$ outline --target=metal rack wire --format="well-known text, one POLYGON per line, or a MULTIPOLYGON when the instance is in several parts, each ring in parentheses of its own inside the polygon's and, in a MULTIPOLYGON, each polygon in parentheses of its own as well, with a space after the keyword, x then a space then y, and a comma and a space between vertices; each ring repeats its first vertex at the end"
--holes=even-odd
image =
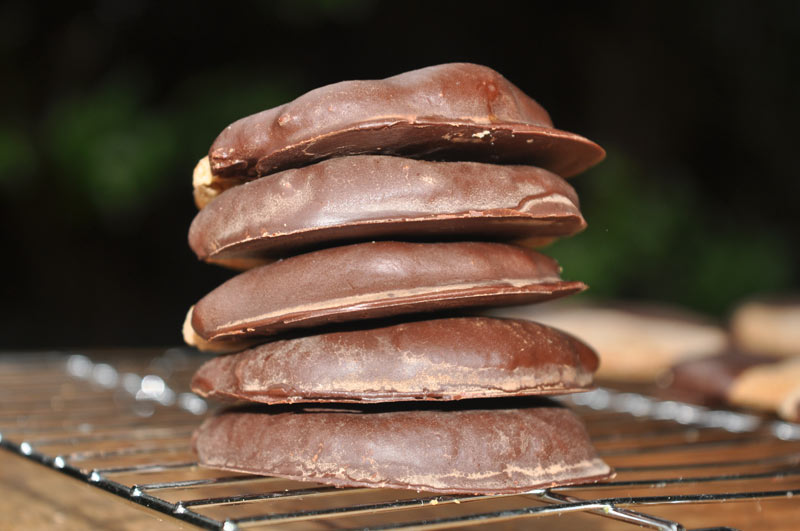
POLYGON ((202 359, 182 349, 171 349, 147 360, 130 357, 55 353, 0 356, 0 447, 139 505, 202 528, 230 530, 264 527, 287 529, 438 529, 470 527, 513 528, 538 524, 549 529, 647 528, 672 531, 696 527, 719 529, 756 526, 791 529, 800 525, 800 503, 792 497, 800 494, 800 425, 729 411, 719 411, 605 388, 563 398, 582 415, 601 455, 618 471, 616 479, 596 484, 535 490, 519 496, 437 496, 411 491, 354 488, 339 489, 317 484, 207 470, 197 466, 190 444, 191 432, 209 408, 204 400, 187 391, 189 378, 202 359))

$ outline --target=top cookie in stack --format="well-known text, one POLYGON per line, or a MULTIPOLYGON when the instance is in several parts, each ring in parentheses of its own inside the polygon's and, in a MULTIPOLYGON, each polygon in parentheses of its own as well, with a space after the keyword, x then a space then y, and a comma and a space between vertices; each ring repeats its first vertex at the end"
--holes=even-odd
POLYGON ((603 160, 604 152, 598 145, 578 135, 555 129, 545 109, 492 69, 474 64, 446 64, 416 70, 378 81, 346 81, 313 90, 289 103, 242 119, 228 126, 212 144, 208 157, 201 160, 194 172, 195 199, 200 208, 221 191, 241 183, 284 170, 303 166, 332 157, 367 154, 379 154, 435 160, 451 160, 534 165, 566 177, 575 175, 603 160))
POLYGON ((585 227, 575 192, 562 177, 576 174, 604 158, 603 150, 587 139, 555 129, 544 109, 492 69, 472 64, 448 64, 418 70, 379 81, 349 81, 317 89, 283 106, 239 120, 224 130, 194 172, 195 199, 201 210, 190 228, 189 243, 201 260, 246 270, 214 290, 191 309, 183 330, 187 342, 209 351, 246 351, 209 361, 195 376, 192 389, 206 396, 272 405, 226 412, 204 423, 194 438, 201 462, 209 466, 340 485, 389 486, 444 492, 499 493, 608 477, 610 470, 596 455, 580 422, 566 408, 533 396, 587 389, 598 363, 593 351, 571 336, 533 322, 452 315, 467 308, 545 301, 586 289, 582 283, 562 281, 556 261, 509 241, 536 243, 576 233, 585 227), (326 409, 277 405, 297 402, 328 402, 326 409))

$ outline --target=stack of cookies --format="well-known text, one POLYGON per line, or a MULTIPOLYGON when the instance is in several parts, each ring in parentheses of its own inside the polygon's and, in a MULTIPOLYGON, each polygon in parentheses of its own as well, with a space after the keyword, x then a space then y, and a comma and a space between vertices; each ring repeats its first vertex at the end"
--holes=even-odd
POLYGON ((495 71, 473 64, 444 64, 381 80, 344 82, 314 90, 285 105, 237 121, 222 132, 194 171, 195 199, 201 209, 189 231, 190 246, 203 261, 246 270, 218 287, 191 308, 184 327, 185 340, 201 349, 224 353, 199 368, 191 387, 201 395, 240 403, 206 421, 195 434, 194 446, 204 466, 345 486, 397 487, 446 493, 513 493, 548 486, 596 480, 610 475, 610 469, 596 454, 579 419, 571 411, 541 396, 574 392, 589 388, 599 360, 591 349, 572 336, 532 321, 471 316, 473 308, 544 301, 582 291, 584 284, 562 280, 557 262, 524 246, 574 234, 585 227, 574 189, 563 180, 602 160, 602 148, 580 136, 554 129, 545 110, 495 71))

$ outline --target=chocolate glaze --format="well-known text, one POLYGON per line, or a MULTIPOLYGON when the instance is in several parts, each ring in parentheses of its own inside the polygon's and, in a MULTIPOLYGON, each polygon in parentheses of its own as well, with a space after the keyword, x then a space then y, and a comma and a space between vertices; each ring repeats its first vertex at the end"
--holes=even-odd
POLYGON ((565 296, 585 289, 584 283, 561 281, 558 264, 552 259, 533 251, 505 244, 469 242, 440 243, 372 242, 326 249, 292 257, 247 271, 227 281, 197 302, 190 323, 199 336, 209 341, 237 339, 253 336, 267 336, 288 329, 427 311, 466 307, 527 303, 565 296))
POLYGON ((555 129, 546 111, 537 103, 492 69, 478 65, 461 63, 439 65, 408 72, 382 80, 340 82, 313 90, 286 104, 239 120, 222 131, 209 150, 211 173, 236 183, 334 156, 376 153, 423 158, 529 164, 545 168, 565 177, 577 174, 603 159, 604 151, 596 144, 580 136, 555 129))
POLYGON ((465 317, 412 322, 386 327, 316 335, 268 343, 234 355, 215 358, 205 363, 194 376, 191 388, 201 396, 268 403, 315 402, 379 402, 405 400, 450 400, 482 397, 560 394, 583 390, 592 384, 592 374, 598 365, 597 356, 590 348, 571 336, 551 328, 528 321, 465 317))
POLYGON ((672 368, 666 380, 668 384, 666 391, 670 396, 694 403, 716 406, 726 404, 729 390, 738 376, 749 368, 768 363, 774 363, 775 359, 736 351, 728 351, 712 356, 689 360, 678 364, 672 368))
POLYGON ((530 489, 598 480, 609 477, 612 471, 597 455, 580 420, 569 410, 544 400, 518 400, 497 404, 489 400, 452 402, 441 408, 424 408, 415 403, 413 409, 393 407, 321 408, 292 408, 273 406, 256 410, 232 410, 206 420, 194 435, 193 443, 202 465, 213 468, 319 482, 340 487, 360 486, 414 489, 440 493, 502 494, 524 492, 530 489))
POLYGON ((545 170, 527 166, 502 166, 464 162, 431 162, 384 156, 354 156, 332 159, 299 169, 289 170, 230 189, 218 197, 196 215, 189 232, 189 244, 200 259, 219 263, 246 257, 278 257, 312 247, 358 240, 440 238, 445 237, 506 239, 571 235, 586 227, 574 189, 561 178, 545 170))

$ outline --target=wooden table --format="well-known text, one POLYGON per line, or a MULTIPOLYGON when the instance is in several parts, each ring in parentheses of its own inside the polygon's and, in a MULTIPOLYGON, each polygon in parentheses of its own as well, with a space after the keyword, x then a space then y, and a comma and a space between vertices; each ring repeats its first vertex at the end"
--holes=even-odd
POLYGON ((130 504, 115 496, 66 476, 54 472, 5 450, 0 450, 0 530, 34 530, 57 529, 65 531, 94 530, 123 531, 144 529, 158 531, 194 528, 165 515, 130 504))

